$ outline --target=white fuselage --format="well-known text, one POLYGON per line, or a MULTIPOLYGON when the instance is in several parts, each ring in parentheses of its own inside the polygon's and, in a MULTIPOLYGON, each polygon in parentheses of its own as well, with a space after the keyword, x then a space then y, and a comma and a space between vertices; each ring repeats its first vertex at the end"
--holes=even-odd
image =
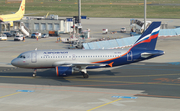
POLYGON ((52 68, 58 65, 59 64, 72 63, 95 63, 101 61, 101 62, 112 59, 117 58, 121 56, 127 52, 128 50, 117 49, 111 50, 113 49, 107 49, 103 50, 41 50, 43 51, 37 50, 31 51, 23 53, 17 58, 13 60, 13 64, 14 63, 18 65, 18 67, 27 68, 52 68), (20 57, 21 55, 26 57, 20 57))

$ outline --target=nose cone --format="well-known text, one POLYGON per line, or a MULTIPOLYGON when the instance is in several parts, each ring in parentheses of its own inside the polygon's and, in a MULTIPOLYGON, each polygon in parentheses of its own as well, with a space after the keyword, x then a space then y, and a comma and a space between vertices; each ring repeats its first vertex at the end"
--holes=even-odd
POLYGON ((13 59, 11 62, 11 63, 13 66, 17 66, 18 64, 18 63, 17 59, 13 59))

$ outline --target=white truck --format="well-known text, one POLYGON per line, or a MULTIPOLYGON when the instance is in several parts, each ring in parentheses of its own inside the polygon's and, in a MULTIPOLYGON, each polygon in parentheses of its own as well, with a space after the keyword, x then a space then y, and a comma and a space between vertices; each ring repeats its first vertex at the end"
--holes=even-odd
MULTIPOLYGON (((141 21, 136 19, 132 19, 131 18, 130 23, 131 32, 135 32, 139 34, 142 34, 144 31, 144 21, 141 21)), ((146 21, 146 30, 152 22, 150 21, 146 21)))
POLYGON ((7 36, 4 34, 0 34, 0 41, 6 41, 7 40, 7 36))

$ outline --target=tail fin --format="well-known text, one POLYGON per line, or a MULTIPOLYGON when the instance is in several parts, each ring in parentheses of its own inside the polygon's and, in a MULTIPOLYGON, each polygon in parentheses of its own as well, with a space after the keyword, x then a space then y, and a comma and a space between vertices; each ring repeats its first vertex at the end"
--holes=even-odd
POLYGON ((20 8, 19 6, 19 10, 14 14, 20 14, 24 15, 25 11, 25 0, 22 0, 21 3, 20 8))
POLYGON ((150 50, 154 50, 156 45, 157 38, 159 33, 161 22, 152 22, 151 24, 146 30, 134 44, 131 48, 130 50, 134 50, 138 49, 139 51, 139 49, 150 50))

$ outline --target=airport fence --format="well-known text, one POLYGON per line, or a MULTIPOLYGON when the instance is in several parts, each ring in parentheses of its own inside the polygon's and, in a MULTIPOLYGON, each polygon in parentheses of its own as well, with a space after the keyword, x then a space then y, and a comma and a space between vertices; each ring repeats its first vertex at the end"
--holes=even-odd
MULTIPOLYGON (((99 41, 87 43, 83 43, 84 50, 85 49, 111 49, 124 48, 132 46, 137 40, 140 36, 141 35, 137 35, 137 36, 128 37, 120 39, 115 39, 109 40, 99 41)), ((160 29, 159 36, 160 37, 166 37, 175 36, 179 36, 180 34, 180 28, 175 28, 177 29, 160 29)))

